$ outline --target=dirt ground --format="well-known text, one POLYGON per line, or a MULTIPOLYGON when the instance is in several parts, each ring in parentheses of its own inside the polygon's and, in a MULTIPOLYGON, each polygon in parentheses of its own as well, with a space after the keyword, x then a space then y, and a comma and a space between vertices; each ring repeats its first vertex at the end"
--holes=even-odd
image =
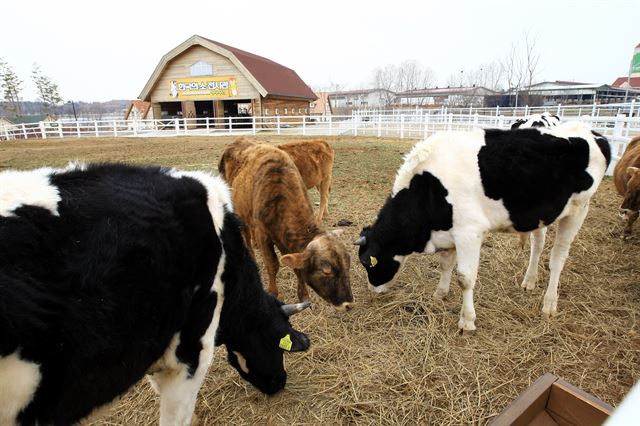
MULTIPOLYGON (((519 285, 527 266, 528 250, 521 250, 515 235, 492 234, 484 244, 475 296, 478 330, 474 336, 458 335, 457 323, 461 300, 460 289, 453 284, 445 302, 435 302, 431 296, 438 282, 437 259, 426 255, 413 255, 408 260, 392 293, 375 297, 368 292, 365 272, 358 262, 353 242, 362 227, 371 223, 390 190, 402 157, 416 141, 342 137, 327 139, 335 149, 334 181, 325 226, 330 227, 342 218, 355 224, 345 228, 344 240, 352 254, 351 281, 357 308, 341 315, 312 293, 313 308, 292 318, 295 326, 309 335, 313 344, 307 353, 285 355, 289 378, 286 389, 273 397, 266 397, 244 381, 226 361, 224 348, 219 348, 199 397, 196 412, 200 424, 436 424, 451 425, 487 423, 536 378, 549 371, 615 406, 640 376, 640 225, 631 240, 621 241, 622 224, 616 215, 620 201, 609 177, 605 179, 591 204, 589 215, 574 244, 560 281, 559 315, 548 322, 540 314, 543 293, 548 277, 548 256, 554 229, 548 236, 537 290, 526 294, 519 285)), ((216 170, 220 153, 231 138, 177 137, 148 139, 71 139, 59 141, 13 141, 0 143, 0 169, 65 165, 69 160, 151 163, 190 169, 216 170)), ((95 425, 158 424, 158 399, 144 379, 95 425)), ((283 268, 278 277, 281 295, 286 302, 295 302, 295 275, 283 268)), ((274 143, 301 137, 268 137, 274 143)), ((311 191, 313 202, 318 200, 317 192, 311 191)))

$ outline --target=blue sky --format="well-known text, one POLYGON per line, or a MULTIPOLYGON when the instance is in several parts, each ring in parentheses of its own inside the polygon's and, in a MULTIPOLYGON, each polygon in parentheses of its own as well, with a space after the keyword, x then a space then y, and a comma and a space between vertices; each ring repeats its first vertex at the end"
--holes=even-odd
POLYGON ((410 59, 432 68, 442 85, 450 75, 505 57, 512 43, 521 42, 525 32, 535 39, 539 55, 538 80, 569 80, 598 83, 610 83, 627 72, 633 49, 640 41, 640 1, 556 1, 538 0, 534 2, 498 1, 341 1, 327 0, 311 2, 291 1, 196 1, 180 2, 110 1, 99 3, 60 0, 56 2, 14 1, 1 5, 0 57, 9 62, 25 81, 23 97, 29 101, 36 97, 30 74, 34 61, 56 81, 64 98, 84 101, 136 98, 162 55, 192 35, 197 34, 261 55, 294 69, 311 86, 323 86, 333 82, 354 89, 370 84, 373 68, 410 59))

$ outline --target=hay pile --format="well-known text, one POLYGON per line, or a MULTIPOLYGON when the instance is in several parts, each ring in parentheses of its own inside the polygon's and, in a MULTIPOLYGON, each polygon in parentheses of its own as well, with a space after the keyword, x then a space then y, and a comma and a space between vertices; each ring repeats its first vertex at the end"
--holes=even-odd
MULTIPOLYGON (((540 314, 542 295, 548 279, 548 257, 554 230, 548 236, 537 290, 527 293, 518 287, 526 269, 529 250, 520 251, 516 236, 492 234, 484 244, 475 296, 478 332, 473 336, 461 336, 456 329, 462 294, 454 283, 445 302, 435 302, 431 297, 438 280, 436 257, 416 254, 409 258, 392 293, 374 299, 366 288, 366 277, 352 245, 352 285, 357 308, 341 315, 313 294, 314 308, 292 318, 295 326, 310 335, 313 344, 307 353, 285 355, 289 377, 286 389, 274 397, 263 396, 227 365, 224 347, 216 349, 216 357, 200 394, 196 410, 200 424, 442 424, 485 424, 543 372, 551 372, 615 406, 640 375, 640 225, 634 233, 635 239, 623 242, 619 237, 622 227, 616 216, 619 201, 610 179, 605 179, 594 199, 587 220, 574 243, 560 281, 559 316, 546 322, 540 314)), ((361 227, 370 223, 390 190, 394 173, 412 142, 339 138, 329 139, 336 150, 334 181, 326 225, 345 218, 355 223, 346 229, 345 242, 355 239, 361 227)), ((144 380, 125 396, 109 415, 94 424, 124 425, 157 424, 158 399, 144 380)), ((162 163, 197 169, 199 161, 215 165, 224 144, 196 139, 149 141, 160 152, 184 152, 177 161, 162 163), (209 157, 202 161, 203 148, 209 157)), ((295 301, 295 274, 283 268, 278 276, 281 295, 287 301, 295 301)), ((97 154, 98 146, 87 150, 87 158, 111 159, 97 154)), ((143 161, 147 154, 129 154, 129 161, 143 161)))

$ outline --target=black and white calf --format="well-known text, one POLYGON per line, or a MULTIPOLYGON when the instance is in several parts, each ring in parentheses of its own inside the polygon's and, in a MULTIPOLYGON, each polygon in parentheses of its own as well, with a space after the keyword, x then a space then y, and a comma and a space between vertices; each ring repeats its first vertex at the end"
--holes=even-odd
POLYGON ((263 291, 256 266, 243 244, 238 221, 232 211, 228 189, 221 179, 203 173, 117 165, 73 166, 60 170, 8 171, 0 173, 0 425, 71 424, 90 415, 96 409, 110 403, 148 373, 154 389, 160 393, 160 424, 190 425, 197 394, 213 356, 214 345, 226 344, 229 361, 242 376, 265 393, 272 394, 285 387, 286 373, 283 367, 283 350, 296 351, 308 349, 309 338, 292 328, 287 317, 305 305, 285 305, 263 291))
POLYGON ((542 112, 544 113, 531 115, 524 118, 517 119, 512 125, 511 129, 521 128, 522 129, 526 128, 539 127, 554 127, 560 124, 560 118, 556 115, 552 114, 548 112, 542 112))
POLYGON ((481 245, 486 233, 491 231, 532 232, 532 247, 529 265, 522 286, 533 290, 537 279, 537 267, 544 242, 546 225, 558 223, 555 243, 551 253, 549 283, 544 299, 543 314, 550 316, 556 314, 558 280, 571 244, 587 213, 590 198, 595 193, 610 160, 610 148, 607 140, 579 123, 568 123, 552 128, 541 128, 439 133, 416 145, 409 154, 397 174, 392 193, 380 211, 374 224, 363 229, 358 240, 360 261, 366 269, 371 288, 381 293, 397 273, 406 256, 414 252, 439 253, 441 278, 434 296, 441 299, 448 293, 452 271, 457 259, 459 283, 463 290, 463 300, 458 327, 463 330, 475 330, 476 315, 473 304, 473 291, 477 275, 481 245))

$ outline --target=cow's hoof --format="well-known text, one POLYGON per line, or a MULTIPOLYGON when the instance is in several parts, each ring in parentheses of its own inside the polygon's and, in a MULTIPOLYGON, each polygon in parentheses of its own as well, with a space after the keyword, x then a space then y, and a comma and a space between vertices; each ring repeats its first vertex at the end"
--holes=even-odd
POLYGON ((433 299, 436 301, 442 301, 446 298, 447 294, 447 293, 436 290, 433 294, 433 299))
POLYGON ((476 328, 474 321, 468 320, 463 319, 465 318, 460 318, 458 325, 459 330, 460 334, 465 335, 471 335, 475 334, 476 328))
POLYGON ((557 309, 554 305, 554 307, 543 306, 542 310, 542 314, 545 319, 548 320, 557 315, 557 309))
POLYGON ((471 330, 459 329, 459 334, 463 336, 473 336, 476 334, 476 330, 475 329, 471 330))

